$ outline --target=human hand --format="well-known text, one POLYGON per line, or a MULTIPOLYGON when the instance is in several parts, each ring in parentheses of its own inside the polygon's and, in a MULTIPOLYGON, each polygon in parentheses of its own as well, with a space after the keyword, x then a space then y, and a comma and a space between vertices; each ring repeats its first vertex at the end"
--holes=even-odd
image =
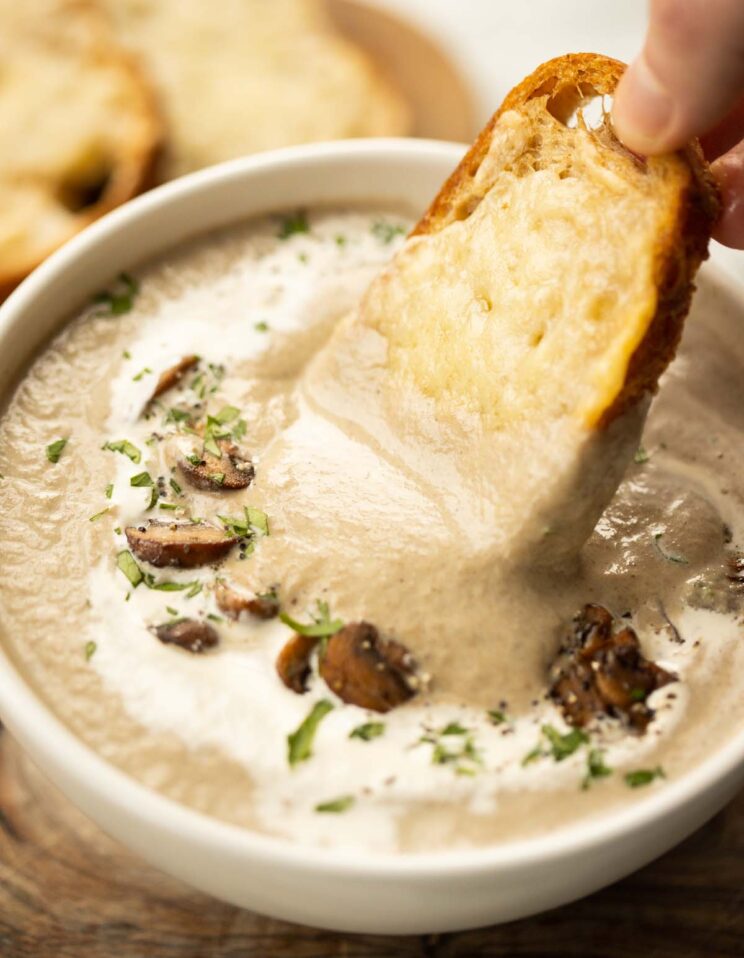
POLYGON ((617 88, 613 112, 613 122, 618 138, 636 153, 651 155, 679 148, 692 137, 698 136, 722 192, 723 213, 714 233, 715 238, 729 246, 744 250, 744 62, 744 0, 651 0, 649 26, 643 50, 626 72, 617 88))

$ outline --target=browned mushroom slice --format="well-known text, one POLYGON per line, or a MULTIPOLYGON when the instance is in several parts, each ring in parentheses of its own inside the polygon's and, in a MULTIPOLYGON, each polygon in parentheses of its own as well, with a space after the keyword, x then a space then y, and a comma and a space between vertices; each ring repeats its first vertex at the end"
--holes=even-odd
POLYGON ((276 660, 276 669, 284 685, 298 694, 303 694, 306 690, 306 684, 311 672, 310 659, 313 651, 320 640, 316 637, 295 634, 285 643, 276 660))
POLYGON ((157 398, 178 384, 187 372, 196 366, 199 361, 199 357, 195 355, 189 355, 184 357, 177 363, 167 369, 161 374, 150 398, 151 401, 157 398))
POLYGON ((246 612, 258 618, 267 620, 277 616, 279 609, 279 599, 274 593, 269 593, 247 597, 242 595, 223 583, 218 583, 215 592, 215 598, 218 606, 223 613, 230 618, 238 619, 242 613, 246 612))
POLYGON ((218 444, 221 451, 220 457, 205 452, 201 458, 183 458, 179 460, 179 466, 187 482, 195 488, 212 491, 243 489, 250 485, 254 477, 254 469, 251 461, 243 458, 240 454, 238 447, 227 440, 221 440, 218 444))
POLYGON ((155 634, 160 641, 166 644, 174 644, 192 653, 201 653, 217 645, 219 641, 219 637, 216 631, 208 623, 193 619, 182 619, 156 626, 154 630, 155 634))
POLYGON ((157 567, 175 566, 183 568, 192 568, 213 563, 223 558, 238 540, 235 536, 226 536, 224 531, 208 524, 198 524, 187 522, 170 522, 150 520, 147 525, 126 527, 125 532, 130 548, 136 557, 157 567))
POLYGON ((741 588, 744 589, 744 553, 738 552, 734 552, 729 555, 727 559, 726 572, 726 577, 737 589, 741 588))
POLYGON ((654 714, 646 703, 648 696, 657 689, 676 680, 675 676, 644 657, 636 634, 627 624, 613 633, 613 616, 603 606, 587 605, 576 617, 551 669, 550 678, 550 696, 559 703, 568 723, 582 727, 598 715, 608 714, 620 717, 635 731, 643 732, 654 714))
POLYGON ((415 693, 414 687, 416 666, 408 650, 398 642, 382 639, 374 626, 364 621, 347 625, 329 638, 320 660, 319 672, 330 688, 345 702, 378 712, 386 712, 410 699, 415 693))

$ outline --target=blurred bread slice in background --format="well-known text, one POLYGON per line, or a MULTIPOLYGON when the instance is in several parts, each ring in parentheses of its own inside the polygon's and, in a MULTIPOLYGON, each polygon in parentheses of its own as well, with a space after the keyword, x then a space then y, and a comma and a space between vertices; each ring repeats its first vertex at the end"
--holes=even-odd
POLYGON ((0 300, 52 251, 94 219, 138 193, 150 183, 163 130, 149 85, 129 56, 118 45, 101 10, 87 0, 0 0, 0 130, 3 146, 0 156, 0 300))
POLYGON ((408 134, 412 128, 409 107, 398 91, 388 82, 368 56, 336 32, 323 3, 316 0, 221 0, 217 5, 203 0, 102 0, 120 38, 137 56, 156 86, 169 134, 160 172, 161 179, 169 179, 219 161, 270 148, 299 143, 353 137, 408 134))

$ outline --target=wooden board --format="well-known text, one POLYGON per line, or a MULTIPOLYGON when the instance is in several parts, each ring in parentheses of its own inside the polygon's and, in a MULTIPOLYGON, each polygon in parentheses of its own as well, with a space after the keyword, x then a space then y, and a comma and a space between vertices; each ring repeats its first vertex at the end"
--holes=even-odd
POLYGON ((490 929, 447 935, 402 938, 334 934, 267 919, 220 903, 156 872, 112 841, 62 797, 0 730, 0 957, 7 958, 342 958, 615 958, 740 958, 744 953, 744 794, 684 844, 641 872, 583 901, 533 918, 490 929))
MULTIPOLYGON (((397 86, 412 108, 414 136, 470 143, 478 131, 475 104, 468 83, 457 68, 435 42, 404 20, 385 11, 354 0, 326 0, 331 16, 340 32, 368 53, 387 77, 397 86)), ((499 103, 493 103, 494 111, 499 103)))

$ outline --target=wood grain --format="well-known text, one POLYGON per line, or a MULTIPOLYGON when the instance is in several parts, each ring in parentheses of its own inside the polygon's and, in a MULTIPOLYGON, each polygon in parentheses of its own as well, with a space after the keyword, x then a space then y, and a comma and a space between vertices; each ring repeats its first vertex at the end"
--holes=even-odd
POLYGON ((156 872, 107 837, 49 785, 5 733, 0 732, 0 955, 4 958, 276 958, 512 958, 629 958, 740 958, 744 953, 744 794, 685 843, 643 871, 583 901, 534 918, 489 929, 449 935, 408 938, 340 935, 287 924, 226 906, 156 872))

